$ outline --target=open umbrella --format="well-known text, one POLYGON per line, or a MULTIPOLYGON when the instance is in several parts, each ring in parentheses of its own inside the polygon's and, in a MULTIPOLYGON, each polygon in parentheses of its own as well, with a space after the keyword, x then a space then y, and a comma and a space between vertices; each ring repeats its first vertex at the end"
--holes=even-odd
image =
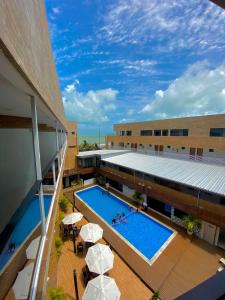
POLYGON ((103 230, 98 224, 90 223, 89 223, 81 227, 80 235, 85 242, 89 242, 94 243, 100 239, 102 238, 103 234, 103 230))
POLYGON ((114 255, 109 247, 109 246, 101 244, 97 244, 89 248, 87 254, 85 258, 85 260, 88 266, 89 271, 92 272, 99 274, 103 274, 111 269, 112 269, 114 260, 114 255))
POLYGON ((40 240, 40 236, 39 236, 33 240, 32 241, 29 245, 27 249, 26 248, 26 253, 27 259, 34 259, 36 258, 39 245, 40 240))
POLYGON ((116 284, 114 279, 107 276, 101 275, 99 275, 99 276, 89 281, 86 288, 82 298, 82 300, 103 300, 101 299, 108 300, 119 300, 121 294, 116 284))
POLYGON ((64 225, 71 225, 81 220, 83 216, 80 212, 74 212, 76 213, 72 213, 68 215, 66 215, 62 221, 64 225))
POLYGON ((34 266, 34 262, 33 262, 28 265, 21 271, 19 272, 15 282, 12 288, 13 288, 14 294, 16 299, 27 299, 28 297, 31 281, 34 266))

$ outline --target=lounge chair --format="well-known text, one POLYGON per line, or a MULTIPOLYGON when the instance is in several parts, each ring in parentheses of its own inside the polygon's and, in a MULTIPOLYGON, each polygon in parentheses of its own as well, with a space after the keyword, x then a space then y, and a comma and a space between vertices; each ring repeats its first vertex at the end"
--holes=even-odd
POLYGON ((220 272, 224 270, 224 267, 222 266, 220 266, 217 271, 218 272, 220 272))
POLYGON ((225 265, 225 258, 221 258, 219 261, 224 267, 225 265))

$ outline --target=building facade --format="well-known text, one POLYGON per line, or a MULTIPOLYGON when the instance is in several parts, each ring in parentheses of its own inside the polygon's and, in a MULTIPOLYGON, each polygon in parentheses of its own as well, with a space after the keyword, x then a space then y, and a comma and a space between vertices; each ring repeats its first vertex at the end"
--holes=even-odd
POLYGON ((114 126, 115 136, 106 136, 106 143, 110 149, 129 149, 133 151, 162 155, 168 155, 174 157, 188 158, 200 160, 204 160, 210 162, 224 162, 225 156, 225 114, 215 115, 180 118, 151 121, 120 124, 115 124, 114 126))

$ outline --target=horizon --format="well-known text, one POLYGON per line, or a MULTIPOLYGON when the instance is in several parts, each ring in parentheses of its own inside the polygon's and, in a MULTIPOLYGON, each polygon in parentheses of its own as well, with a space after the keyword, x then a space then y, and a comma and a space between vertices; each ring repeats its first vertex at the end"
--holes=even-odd
POLYGON ((46 0, 46 4, 51 41, 58 73, 66 116, 78 122, 79 134, 97 134, 99 126, 104 135, 113 131, 112 125, 116 123, 126 123, 160 119, 225 113, 225 34, 223 30, 225 23, 225 11, 207 0, 177 1, 134 1, 82 1, 76 4, 73 0, 63 1, 46 0))

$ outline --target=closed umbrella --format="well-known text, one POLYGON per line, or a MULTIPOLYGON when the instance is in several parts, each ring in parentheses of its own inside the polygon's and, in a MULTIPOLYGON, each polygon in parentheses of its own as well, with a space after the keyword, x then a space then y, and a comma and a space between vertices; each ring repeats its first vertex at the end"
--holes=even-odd
POLYGON ((114 255, 109 247, 109 246, 101 244, 97 244, 89 248, 87 254, 85 258, 85 260, 88 266, 89 271, 92 272, 99 274, 103 274, 111 269, 112 269, 114 260, 114 255))
POLYGON ((26 253, 27 259, 34 259, 36 258, 39 245, 40 240, 40 236, 39 236, 31 242, 26 250, 26 253))
POLYGON ((16 299, 27 299, 28 297, 31 281, 34 266, 34 262, 33 262, 28 265, 21 271, 19 272, 15 282, 12 288, 13 288, 14 294, 16 299))
POLYGON ((74 212, 76 213, 72 213, 64 217, 64 219, 62 221, 64 225, 71 225, 81 220, 83 216, 80 212, 74 212))
POLYGON ((81 227, 80 235, 85 242, 89 242, 94 243, 98 241, 98 240, 102 238, 103 234, 103 229, 97 224, 91 223, 89 223, 81 227))
POLYGON ((86 288, 82 298, 82 300, 119 300, 121 294, 116 284, 114 279, 107 276, 101 275, 99 275, 99 276, 89 281, 86 288))

